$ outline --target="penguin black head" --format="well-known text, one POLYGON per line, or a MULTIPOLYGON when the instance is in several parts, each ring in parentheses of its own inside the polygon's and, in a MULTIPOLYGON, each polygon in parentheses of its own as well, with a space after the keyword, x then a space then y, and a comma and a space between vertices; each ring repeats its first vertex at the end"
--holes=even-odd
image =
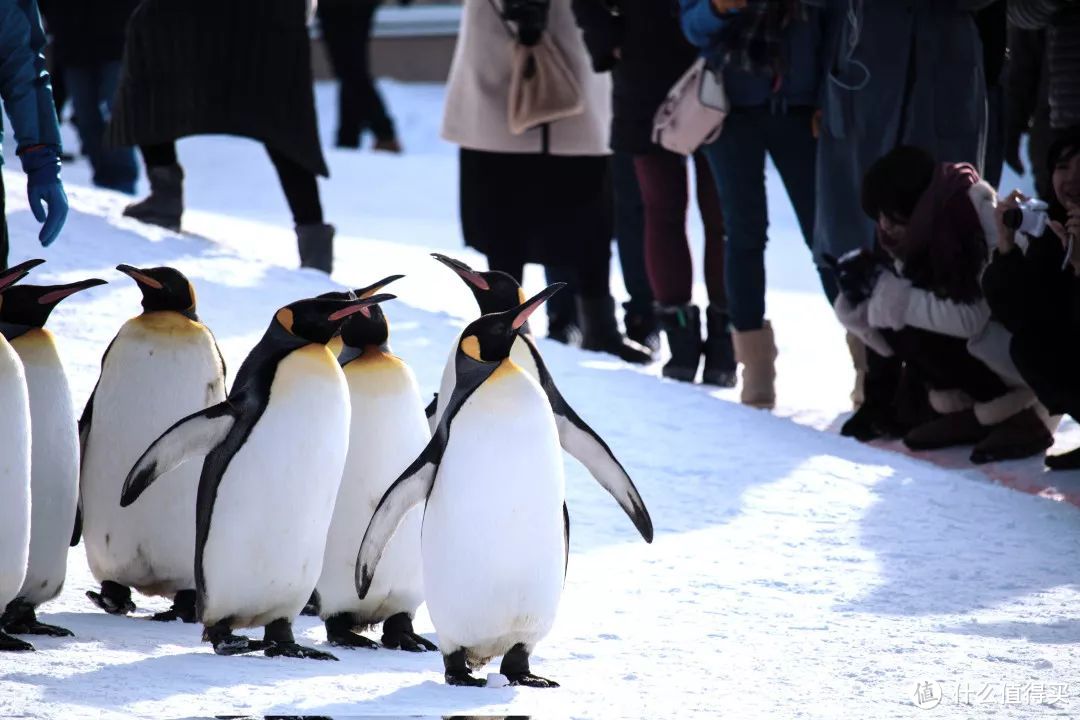
POLYGON ((434 258, 454 271, 471 289, 483 315, 506 311, 516 307, 525 302, 525 296, 519 283, 509 274, 499 271, 474 271, 464 262, 436 253, 431 253, 434 258))
POLYGON ((41 286, 29 285, 16 285, 3 291, 3 301, 0 305, 0 327, 7 336, 9 325, 24 330, 43 327, 52 311, 63 299, 88 288, 106 284, 104 280, 93 278, 78 282, 62 285, 41 286))
POLYGON ((28 275, 30 270, 45 262, 43 259, 32 259, 11 267, 0 272, 0 294, 8 288, 23 279, 28 275))
POLYGON ((196 295, 193 285, 180 271, 170 267, 136 268, 122 263, 115 268, 136 281, 143 296, 142 305, 144 313, 163 311, 171 311, 180 313, 193 320, 197 320, 196 309, 196 295))
MULTIPOLYGON (((342 340, 345 346, 358 349, 370 346, 382 347, 388 342, 389 336, 388 322, 380 306, 378 304, 362 307, 359 313, 353 315, 345 321, 340 330, 342 340)), ((354 296, 359 299, 367 299, 373 297, 380 289, 405 276, 401 275, 391 275, 365 288, 353 290, 354 296)))
POLYGON ((285 306, 278 310, 274 317, 272 328, 277 327, 288 335, 310 343, 326 344, 339 332, 342 325, 349 316, 362 312, 367 307, 396 298, 390 294, 378 294, 366 298, 338 299, 320 297, 298 301, 285 306))
POLYGON ((486 363, 500 362, 509 357, 514 342, 520 329, 527 321, 530 315, 552 296, 567 284, 561 282, 550 285, 532 298, 517 306, 502 312, 487 314, 469 324, 463 332, 459 345, 459 351, 475 361, 486 363))

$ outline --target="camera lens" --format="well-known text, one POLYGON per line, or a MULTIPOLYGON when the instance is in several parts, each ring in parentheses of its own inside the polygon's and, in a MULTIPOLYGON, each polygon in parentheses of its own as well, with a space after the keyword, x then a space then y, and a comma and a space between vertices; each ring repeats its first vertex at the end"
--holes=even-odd
POLYGON ((1014 230, 1018 230, 1022 224, 1023 218, 1023 211, 1017 208, 1012 208, 1005 211, 1003 214, 1002 223, 1008 228, 1014 230))

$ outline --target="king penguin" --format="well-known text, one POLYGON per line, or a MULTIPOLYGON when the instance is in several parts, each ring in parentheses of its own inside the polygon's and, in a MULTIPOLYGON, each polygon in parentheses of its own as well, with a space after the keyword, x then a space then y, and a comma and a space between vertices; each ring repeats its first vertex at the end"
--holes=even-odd
POLYGON ((105 280, 90 279, 70 284, 46 286, 18 285, 5 289, 0 307, 0 332, 19 356, 24 366, 29 396, 32 433, 31 476, 31 537, 26 577, 15 599, 8 603, 0 622, 6 632, 20 634, 71 636, 70 630, 39 623, 36 617, 36 608, 60 594, 66 575, 69 541, 72 536, 78 500, 79 447, 75 412, 67 379, 52 333, 44 327, 53 309, 64 299, 84 290, 105 284, 105 280))
MULTIPOLYGON (((556 687, 557 683, 530 673, 529 656, 536 645, 552 628, 566 571, 568 540, 564 474, 555 414, 541 385, 510 358, 512 346, 528 316, 563 285, 558 283, 511 310, 483 316, 466 327, 456 347, 454 388, 431 441, 382 498, 369 525, 357 558, 357 593, 365 598, 380 570, 381 555, 398 526, 415 506, 423 504, 422 557, 425 598, 443 652, 446 682, 453 685, 484 685, 469 673, 501 654, 501 671, 513 685, 556 687)), ((639 497, 631 517, 651 540, 651 521, 639 497)), ((621 492, 638 497, 629 485, 621 492)))
MULTIPOLYGON (((29 398, 24 367, 18 355, 7 340, 0 336, 0 607, 6 607, 19 593, 25 580, 30 550, 31 493, 31 422, 29 398)), ((2 292, 26 276, 31 269, 41 264, 44 260, 31 260, 0 272, 0 307, 4 301, 2 292)), ((32 645, 0 631, 0 650, 29 651, 34 649, 32 645)))
MULTIPOLYGON (((510 360, 537 381, 544 392, 554 413, 560 443, 563 449, 582 464, 602 487, 610 493, 633 521, 643 537, 651 543, 653 529, 647 513, 642 513, 644 504, 631 478, 605 441, 580 417, 562 396, 544 362, 528 324, 524 323, 517 331, 510 352, 510 360)), ((454 271, 471 288, 482 314, 505 312, 524 302, 525 296, 518 282, 511 275, 498 271, 477 272, 458 260, 433 252, 433 257, 454 271)), ((440 420, 454 387, 457 349, 456 344, 444 369, 439 392, 434 402, 428 406, 429 419, 433 422, 440 420)))
POLYGON ((143 269, 121 264, 117 269, 135 280, 141 292, 143 312, 123 325, 105 352, 99 379, 79 422, 82 452, 80 509, 87 558, 93 575, 101 584, 101 592, 87 591, 89 599, 109 614, 126 614, 136 610, 131 598, 131 587, 144 594, 172 598, 172 609, 151 616, 153 620, 196 622, 194 581, 195 515, 198 468, 182 468, 168 484, 153 490, 136 509, 124 510, 117 503, 127 472, 149 444, 181 417, 221 402, 225 396, 225 365, 212 332, 197 318, 195 289, 183 274, 169 266, 143 269))
MULTIPOLYGON (((413 631, 412 620, 423 598, 420 546, 421 509, 412 510, 389 542, 367 597, 362 600, 356 594, 355 573, 357 553, 374 509, 390 484, 424 448, 430 437, 418 386, 412 370, 389 350, 389 324, 380 306, 374 305, 347 319, 339 334, 344 348, 339 357, 348 384, 352 408, 349 448, 328 537, 321 575, 316 589, 329 643, 340 646, 375 648, 377 644, 354 631, 382 623, 382 645, 412 651, 435 650, 437 646, 413 631)), ((368 298, 401 276, 390 276, 369 287, 354 291, 356 297, 368 298)))
POLYGON ((266 655, 333 660, 335 656, 296 644, 291 626, 317 584, 348 448, 351 408, 345 375, 326 345, 348 316, 394 296, 376 295, 356 300, 307 299, 279 308, 262 338, 244 360, 227 400, 179 421, 152 444, 132 468, 124 486, 120 505, 129 507, 150 490, 155 480, 188 460, 204 456, 200 477, 196 519, 195 573, 198 611, 206 639, 218 654, 231 655, 264 649, 266 655), (266 627, 262 642, 232 634, 233 628, 266 627))

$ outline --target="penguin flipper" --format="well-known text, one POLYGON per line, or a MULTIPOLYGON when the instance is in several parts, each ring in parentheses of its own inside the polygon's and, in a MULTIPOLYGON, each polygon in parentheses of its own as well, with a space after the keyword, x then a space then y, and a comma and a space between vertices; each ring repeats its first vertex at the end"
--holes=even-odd
POLYGON ((151 444, 135 464, 126 479, 121 496, 121 507, 129 507, 159 477, 190 459, 207 455, 212 450, 226 437, 236 421, 237 412, 229 402, 225 401, 188 416, 176 423, 151 444))
POLYGON ((426 501, 432 489, 445 446, 441 435, 436 435, 421 454, 384 494, 370 521, 358 553, 354 579, 358 595, 361 599, 365 597, 370 587, 375 569, 387 544, 408 512, 417 505, 426 501))
POLYGON ((539 383, 547 396, 555 417, 561 446, 572 456, 584 465, 600 485, 611 494, 631 520, 647 543, 653 540, 653 523, 644 502, 629 475, 606 443, 569 405, 558 390, 532 338, 524 337, 537 367, 539 383))
POLYGON ((76 547, 79 543, 81 539, 82 527, 82 521, 81 500, 76 509, 76 513, 74 523, 72 536, 70 540, 70 547, 76 547))

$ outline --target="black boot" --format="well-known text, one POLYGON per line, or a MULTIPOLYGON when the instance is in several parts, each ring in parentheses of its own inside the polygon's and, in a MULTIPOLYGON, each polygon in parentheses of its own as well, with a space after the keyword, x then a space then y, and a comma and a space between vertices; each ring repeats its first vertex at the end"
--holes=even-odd
POLYGON ((668 341, 671 357, 662 369, 662 376, 685 382, 695 381, 703 350, 699 307, 692 305, 675 305, 673 306, 658 306, 657 313, 668 341))
POLYGON ((660 324, 652 307, 643 310, 633 309, 624 306, 624 323, 627 338, 649 349, 655 357, 660 348, 660 324))
POLYGON ((335 228, 331 224, 318 224, 296 225, 296 229, 301 268, 313 268, 331 274, 333 264, 333 240, 335 233, 335 228))
POLYGON ((1045 465, 1052 470, 1071 470, 1080 469, 1080 448, 1077 448, 1061 454, 1053 455, 1047 455, 1045 459, 1045 465))
POLYGON ((183 183, 184 173, 179 163, 171 165, 147 167, 147 175, 150 186, 150 194, 141 201, 129 205, 123 210, 123 215, 134 218, 148 224, 158 225, 179 232, 183 210, 183 183))
POLYGON ((896 405, 902 370, 902 362, 894 357, 884 357, 867 347, 867 371, 864 390, 865 399, 862 405, 844 424, 841 429, 841 435, 865 442, 879 438, 894 438, 904 435, 904 428, 900 427, 896 417, 896 405))
POLYGON ((734 388, 737 382, 737 366, 733 344, 729 317, 725 311, 710 305, 706 312, 707 335, 704 347, 705 360, 702 383, 727 388, 734 388))
POLYGON ((653 360, 648 350, 623 336, 618 327, 615 316, 615 303, 611 296, 592 298, 579 296, 576 297, 579 318, 582 329, 582 338, 581 347, 586 350, 604 352, 614 355, 627 362, 638 364, 647 364, 653 360))

